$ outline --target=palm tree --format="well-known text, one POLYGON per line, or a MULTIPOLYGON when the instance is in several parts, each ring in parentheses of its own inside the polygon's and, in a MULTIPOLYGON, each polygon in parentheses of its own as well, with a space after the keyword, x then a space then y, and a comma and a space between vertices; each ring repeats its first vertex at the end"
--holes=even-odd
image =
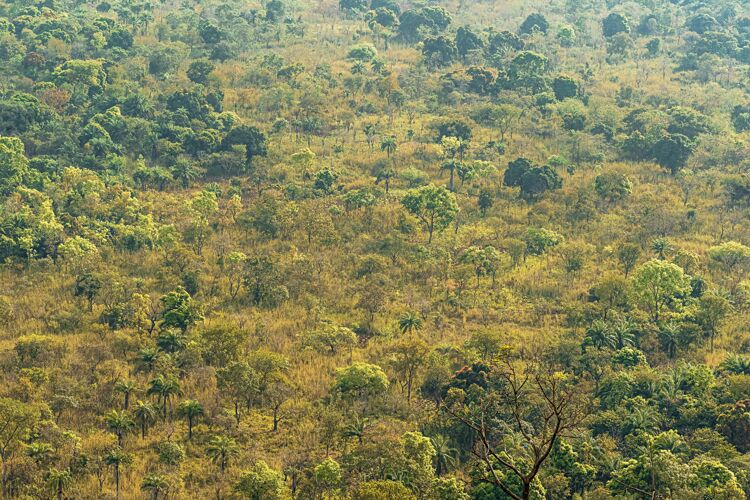
POLYGON ((436 453, 435 457, 436 469, 436 474, 439 476, 448 471, 448 469, 454 466, 456 462, 457 449, 450 447, 450 440, 442 435, 436 435, 430 439, 436 453))
POLYGON ((141 485, 141 489, 145 491, 150 491, 152 500, 158 500, 160 494, 169 490, 170 485, 166 478, 160 475, 152 474, 144 478, 141 485))
POLYGON ((372 151, 373 147, 373 141, 375 137, 376 133, 375 125, 371 124, 367 124, 363 126, 363 131, 366 137, 366 140, 371 151, 372 151))
POLYGON ((118 444, 121 448, 124 435, 130 432, 134 429, 136 424, 130 415, 124 411, 113 410, 104 416, 104 419, 107 429, 112 432, 117 436, 118 444))
POLYGON ((665 254, 670 248, 669 241, 665 238, 660 237, 653 240, 651 245, 651 249, 656 253, 659 260, 665 260, 665 254))
POLYGON ((346 424, 343 429, 342 434, 344 438, 357 438, 359 444, 362 445, 364 436, 366 430, 369 426, 369 419, 365 418, 361 419, 355 414, 353 420, 346 424))
POLYGON ((150 382, 150 386, 146 394, 150 396, 156 395, 163 407, 163 418, 166 419, 170 400, 172 396, 179 395, 181 394, 179 383, 174 376, 165 376, 161 374, 150 382))
POLYGON ((28 445, 26 449, 26 455, 30 457, 38 466, 48 460, 53 451, 53 447, 49 443, 41 442, 35 442, 28 445))
POLYGON ((105 457, 105 463, 113 468, 116 493, 116 498, 119 498, 120 486, 120 480, 121 468, 125 465, 132 463, 132 456, 123 452, 121 448, 115 448, 117 449, 110 450, 105 457))
POLYGON ((156 421, 157 411, 153 404, 138 400, 133 411, 133 414, 141 430, 141 436, 144 440, 146 433, 147 427, 151 424, 156 421))
POLYGON ((136 383, 132 381, 126 380, 124 381, 119 381, 115 384, 114 389, 115 391, 123 394, 124 398, 123 407, 126 411, 129 407, 130 397, 138 388, 136 383))
POLYGON ((732 355, 720 364, 720 370, 725 373, 740 375, 750 375, 750 357, 739 355, 732 355))
POLYGON ((47 487, 55 493, 58 500, 62 500, 64 489, 72 483, 73 479, 69 469, 60 470, 53 468, 47 473, 46 483, 47 487))
POLYGON ((191 161, 183 160, 179 160, 171 167, 171 173, 174 179, 179 182, 183 188, 189 188, 193 181, 194 181, 199 177, 200 173, 199 169, 191 161))
POLYGON ((405 312, 399 319, 399 326, 401 333, 407 333, 411 334, 416 330, 421 330, 423 324, 423 320, 417 313, 413 312, 405 312))
POLYGON ((182 416, 186 417, 188 425, 188 440, 192 440, 192 431, 195 418, 196 418, 204 414, 204 407, 196 400, 187 400, 182 402, 181 402, 178 408, 178 413, 182 416))
POLYGON ((384 136, 381 141, 380 147, 381 151, 385 151, 387 153, 387 157, 390 159, 391 155, 397 150, 397 144, 395 136, 391 135, 392 136, 384 136))
POLYGON ((396 172, 391 165, 386 165, 377 172, 375 183, 378 184, 381 182, 384 182, 386 194, 389 194, 390 182, 392 178, 396 177, 396 172))
POLYGON ((235 440, 230 437, 224 436, 215 436, 210 440, 206 449, 206 452, 213 462, 219 465, 222 475, 228 465, 230 457, 237 455, 239 453, 239 449, 236 444, 235 440))
POLYGON ((662 326, 658 334, 660 340, 663 348, 669 358, 672 359, 676 356, 679 345, 681 341, 681 327, 676 323, 671 321, 662 326))
POLYGON ((157 362, 161 356, 161 352, 154 348, 146 347, 139 351, 136 358, 137 371, 150 372, 154 370, 157 362))
POLYGON ((621 349, 625 347, 634 347, 636 338, 635 336, 636 326, 633 322, 626 318, 627 319, 621 319, 615 322, 611 327, 612 333, 615 339, 617 349, 621 349))
POLYGON ((184 350, 187 344, 187 336, 182 332, 174 330, 167 330, 159 334, 156 339, 157 347, 163 352, 171 354, 184 350))
POLYGON ((458 167, 458 162, 452 158, 441 165, 441 170, 448 170, 450 174, 449 183, 449 189, 452 193, 454 191, 455 177, 455 173, 458 167))
POLYGON ((607 348, 614 348, 616 344, 616 340, 611 328, 607 323, 601 320, 595 320, 586 332, 583 344, 583 347, 592 346, 599 350, 607 348))

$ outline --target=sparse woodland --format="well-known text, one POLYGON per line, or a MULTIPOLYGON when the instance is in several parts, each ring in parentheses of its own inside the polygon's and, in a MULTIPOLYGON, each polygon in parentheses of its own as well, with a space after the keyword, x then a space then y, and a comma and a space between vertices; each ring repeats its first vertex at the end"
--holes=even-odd
POLYGON ((750 488, 750 5, 733 0, 183 0, 5 0, 0 4, 0 497, 11 499, 240 499, 269 500, 744 499, 750 488))

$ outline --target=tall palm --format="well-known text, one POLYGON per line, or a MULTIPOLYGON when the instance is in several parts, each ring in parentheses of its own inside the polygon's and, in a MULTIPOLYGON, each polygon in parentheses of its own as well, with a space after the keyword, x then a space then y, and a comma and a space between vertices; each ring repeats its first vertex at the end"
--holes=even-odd
POLYGON ((446 472, 455 465, 456 461, 457 449, 451 447, 449 439, 442 435, 436 435, 430 439, 435 451, 436 474, 439 476, 446 472))
POLYGON ((385 190, 388 195, 390 187, 390 182, 392 178, 396 177, 396 172, 394 168, 390 165, 386 165, 377 172, 375 183, 378 184, 381 182, 384 182, 385 190))
POLYGON ((163 418, 167 418, 168 409, 170 401, 173 396, 177 396, 181 394, 179 383, 173 375, 167 376, 160 374, 150 382, 150 386, 147 392, 147 395, 152 396, 157 396, 163 408, 163 418))
POLYGON ((166 493, 169 489, 170 485, 166 478, 160 475, 153 474, 145 477, 142 482, 141 489, 145 491, 150 491, 152 500, 158 500, 161 493, 166 493))
POLYGON ((411 334, 416 330, 420 330, 423 325, 423 320, 417 313, 413 312, 405 312, 399 319, 399 326, 401 333, 407 333, 411 334))
POLYGON ((121 448, 115 448, 117 449, 110 450, 105 457, 105 463, 109 466, 113 468, 114 477, 116 492, 116 498, 119 499, 121 471, 122 467, 131 463, 132 463, 132 456, 125 453, 121 448))
POLYGON ((397 146, 396 137, 391 135, 392 136, 384 136, 381 141, 380 147, 382 151, 386 152, 389 159, 392 155, 397 150, 397 146))
POLYGON ((445 162, 441 165, 441 169, 449 171, 450 175, 449 182, 449 189, 452 193, 454 191, 455 183, 455 177, 456 171, 458 167, 458 163, 453 157, 451 159, 445 162))
POLYGON ((666 256, 665 257, 666 252, 670 249, 670 245, 668 239, 661 237, 660 238, 656 238, 652 241, 651 248, 657 256, 659 260, 665 260, 666 256))
POLYGON ((47 473, 46 484, 49 489, 55 493, 58 500, 62 500, 64 489, 68 487, 73 481, 73 479, 69 469, 60 470, 53 468, 47 473))
POLYGON ((218 464, 222 473, 223 474, 231 458, 239 453, 239 449, 234 439, 226 436, 215 436, 210 440, 206 449, 206 453, 211 459, 213 463, 218 464))
POLYGON ((663 325, 660 329, 658 336, 664 350, 669 358, 672 359, 676 356, 678 347, 679 347, 681 339, 681 328, 676 322, 670 322, 663 325))
POLYGON ((157 415, 157 410, 154 405, 148 402, 139 401, 136 402, 133 414, 141 430, 141 438, 144 439, 146 434, 147 428, 156 421, 157 415))
POLYGON ((186 418, 188 426, 188 440, 192 440, 192 432, 195 419, 203 415, 204 413, 204 407, 196 400, 187 400, 180 403, 178 407, 178 414, 186 418))
POLYGON ((122 447, 124 435, 130 432, 134 429, 136 424, 130 415, 124 411, 112 410, 104 416, 105 424, 108 430, 116 435, 118 441, 118 445, 122 447))
POLYGON ((142 371, 147 373, 153 371, 161 355, 160 351, 154 348, 147 347, 141 349, 138 353, 136 359, 137 371, 142 371))
POLYGON ((115 391, 123 394, 124 399, 123 404, 123 409, 127 411, 129 407, 130 397, 133 393, 137 391, 138 387, 136 383, 132 381, 128 380, 121 380, 116 383, 114 387, 115 391))
POLYGON ((625 347, 631 347, 635 345, 636 335, 636 325, 631 320, 627 319, 621 319, 613 323, 611 327, 612 334, 616 343, 616 348, 621 349, 625 347))

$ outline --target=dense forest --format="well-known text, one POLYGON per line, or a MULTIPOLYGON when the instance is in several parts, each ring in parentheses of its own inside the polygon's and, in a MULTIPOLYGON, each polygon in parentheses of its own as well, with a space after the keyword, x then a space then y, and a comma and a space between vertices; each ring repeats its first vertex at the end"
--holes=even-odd
POLYGON ((0 0, 0 454, 3 499, 245 498, 259 500, 745 499, 750 493, 750 30, 750 3, 739 0, 0 0))

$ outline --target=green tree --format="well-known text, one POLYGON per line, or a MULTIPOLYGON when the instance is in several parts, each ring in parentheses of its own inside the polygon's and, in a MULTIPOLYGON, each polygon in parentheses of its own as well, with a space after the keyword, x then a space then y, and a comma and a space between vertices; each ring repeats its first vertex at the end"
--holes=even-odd
POLYGON ((689 293, 691 289, 689 277, 684 274, 683 269, 672 263, 659 260, 651 260, 639 266, 634 275, 632 281, 633 291, 650 314, 653 321, 657 322, 662 318, 664 309, 667 305, 678 302, 678 295, 683 296, 689 293))
POLYGON ((124 436, 134 430, 136 424, 130 415, 125 411, 112 410, 104 416, 104 421, 107 429, 117 437, 118 445, 122 448, 124 436))
POLYGON ((158 414, 157 410, 150 402, 144 402, 140 400, 136 402, 133 412, 134 417, 141 431, 141 438, 145 439, 147 428, 155 422, 158 414))
POLYGON ((164 476, 156 474, 152 474, 145 476, 141 484, 141 489, 145 491, 149 491, 152 500, 159 500, 161 493, 167 494, 171 486, 168 480, 164 476))
POLYGON ((120 491, 121 474, 123 466, 131 464, 133 460, 131 455, 124 453, 121 448, 115 448, 107 453, 105 457, 105 463, 110 466, 113 470, 116 494, 116 498, 119 499, 120 491))
POLYGON ((403 206, 423 223, 429 233, 428 244, 432 242, 433 233, 435 229, 442 230, 448 227, 455 219, 458 213, 458 206, 454 194, 443 188, 432 185, 428 185, 411 191, 402 199, 403 206))
POLYGON ((73 483, 73 477, 69 469, 60 470, 55 468, 51 468, 46 475, 46 485, 56 496, 58 500, 62 500, 63 496, 64 490, 73 483))
POLYGON ((138 385, 134 381, 128 380, 120 380, 115 384, 114 389, 117 392, 121 393, 123 396, 123 409, 128 410, 131 395, 138 390, 138 385))
POLYGON ((21 140, 15 137, 0 137, 0 195, 7 195, 23 182, 29 171, 28 162, 24 150, 24 145, 21 140))
POLYGON ((695 315, 696 321, 703 331, 705 336, 709 338, 711 352, 713 352, 715 339, 721 326, 727 315, 731 310, 731 305, 727 299, 712 293, 702 295, 698 300, 698 308, 695 315))
POLYGON ((224 473, 231 459, 235 456, 239 454, 239 448, 236 443, 235 440, 230 437, 220 435, 212 437, 206 448, 206 452, 212 462, 218 465, 222 474, 224 473))
POLYGON ((730 289, 733 294, 736 290, 738 285, 747 275, 750 270, 750 248, 738 242, 730 241, 710 248, 708 254, 712 264, 726 277, 730 284, 730 289))
POLYGON ((235 487, 235 491, 243 498, 247 498, 251 500, 282 500, 286 493, 286 488, 281 474, 268 466, 265 462, 261 460, 255 463, 251 469, 241 473, 235 487))
POLYGON ((194 424, 196 419, 204 414, 204 409, 200 402, 193 400, 187 400, 179 403, 177 410, 178 415, 185 417, 188 425, 188 440, 192 440, 192 433, 194 424))

